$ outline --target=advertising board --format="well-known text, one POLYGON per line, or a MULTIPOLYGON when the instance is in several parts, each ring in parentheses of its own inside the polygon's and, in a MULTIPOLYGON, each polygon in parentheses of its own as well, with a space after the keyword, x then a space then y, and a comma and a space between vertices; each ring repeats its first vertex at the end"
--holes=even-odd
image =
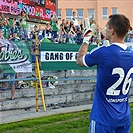
POLYGON ((6 14, 11 14, 16 16, 20 15, 21 11, 23 10, 27 12, 29 16, 29 18, 39 19, 45 21, 49 21, 52 15, 55 14, 56 10, 56 0, 0 0, 0 12, 2 12, 6 14))

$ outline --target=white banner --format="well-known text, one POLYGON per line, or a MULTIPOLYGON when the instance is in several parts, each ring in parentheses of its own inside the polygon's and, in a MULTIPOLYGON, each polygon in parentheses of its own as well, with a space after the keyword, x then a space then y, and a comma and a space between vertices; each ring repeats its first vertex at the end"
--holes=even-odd
POLYGON ((67 62, 65 61, 69 62, 67 61, 74 61, 72 62, 76 61, 77 56, 78 52, 72 52, 68 51, 70 52, 55 51, 42 51, 41 54, 41 62, 51 62, 62 61, 67 62))

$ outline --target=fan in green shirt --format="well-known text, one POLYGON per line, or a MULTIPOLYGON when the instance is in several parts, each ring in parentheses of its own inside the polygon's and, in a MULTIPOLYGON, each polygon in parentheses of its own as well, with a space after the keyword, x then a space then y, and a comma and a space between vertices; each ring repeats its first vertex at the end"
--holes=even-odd
POLYGON ((58 33, 58 27, 57 22, 58 20, 56 15, 55 15, 51 18, 51 22, 52 32, 52 38, 53 42, 56 42, 58 36, 57 31, 58 33))
POLYGON ((28 14, 24 11, 23 12, 22 10, 21 15, 19 19, 19 22, 21 26, 20 33, 20 38, 21 40, 23 35, 26 42, 27 40, 28 35, 27 30, 28 27, 27 20, 29 20, 28 14))
POLYGON ((3 31, 3 34, 4 38, 8 39, 9 35, 10 24, 8 20, 8 18, 5 18, 3 23, 1 27, 3 31))
POLYGON ((22 11, 21 14, 20 18, 19 16, 19 21, 21 25, 22 28, 28 28, 27 20, 29 20, 29 18, 26 12, 24 11, 22 11))

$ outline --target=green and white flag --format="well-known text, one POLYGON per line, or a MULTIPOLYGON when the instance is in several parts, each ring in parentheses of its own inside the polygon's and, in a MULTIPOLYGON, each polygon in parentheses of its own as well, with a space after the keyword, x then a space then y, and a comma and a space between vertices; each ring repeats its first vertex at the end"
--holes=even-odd
MULTIPOLYGON (((40 48, 41 58, 40 56, 41 62, 41 70, 45 71, 58 70, 81 70, 92 69, 96 69, 96 66, 90 67, 81 67, 76 64, 76 60, 79 48, 80 48, 80 45, 72 44, 60 44, 48 43, 42 42, 40 48)), ((88 53, 89 52, 93 49, 97 47, 96 45, 90 45, 88 49, 88 53)))
POLYGON ((4 73, 8 73, 25 72, 32 72, 31 54, 30 52, 31 50, 31 42, 28 42, 27 44, 23 41, 13 41, 4 39, 0 39, 0 70, 4 73))

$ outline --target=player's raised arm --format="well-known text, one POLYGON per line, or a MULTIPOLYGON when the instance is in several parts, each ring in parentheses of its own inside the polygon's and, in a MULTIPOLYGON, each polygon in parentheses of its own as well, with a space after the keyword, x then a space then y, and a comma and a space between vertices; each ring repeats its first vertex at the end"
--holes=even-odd
POLYGON ((76 64, 80 66, 84 66, 83 61, 83 56, 86 55, 86 54, 88 50, 88 45, 90 44, 90 40, 92 36, 92 31, 88 29, 87 29, 84 34, 84 37, 83 42, 78 52, 76 63, 76 64))

